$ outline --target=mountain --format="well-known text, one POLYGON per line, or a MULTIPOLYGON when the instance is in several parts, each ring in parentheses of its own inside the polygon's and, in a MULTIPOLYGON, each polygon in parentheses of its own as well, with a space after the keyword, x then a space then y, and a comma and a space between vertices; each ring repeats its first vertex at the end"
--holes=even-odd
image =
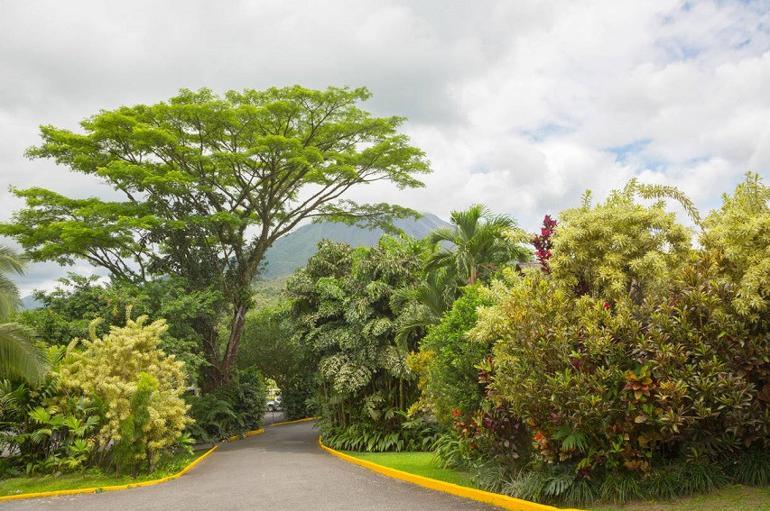
MULTIPOLYGON (((308 260, 316 251, 318 242, 324 239, 347 243, 354 247, 365 246, 374 246, 383 234, 381 229, 368 229, 339 223, 324 222, 307 224, 278 239, 268 251, 266 255, 267 266, 260 278, 270 280, 288 275, 306 264, 308 260)), ((425 213, 418 219, 398 219, 393 224, 410 236, 419 239, 424 237, 436 228, 452 226, 433 214, 425 213)))
POLYGON ((21 298, 21 305, 20 310, 27 310, 40 308, 43 304, 41 302, 37 301, 33 295, 28 295, 21 298))

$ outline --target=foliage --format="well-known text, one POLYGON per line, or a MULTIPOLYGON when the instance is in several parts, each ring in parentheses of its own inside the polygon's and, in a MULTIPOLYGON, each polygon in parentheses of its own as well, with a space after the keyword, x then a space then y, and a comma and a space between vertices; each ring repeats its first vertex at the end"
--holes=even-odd
POLYGON ((90 324, 96 319, 103 320, 96 327, 97 334, 102 335, 108 332, 110 324, 125 324, 127 308, 137 315, 147 315, 151 320, 167 318, 168 329, 163 333, 160 346, 166 354, 172 354, 185 364, 185 369, 191 383, 195 383, 200 369, 205 363, 203 356, 204 337, 197 329, 202 324, 206 324, 217 315, 215 311, 220 301, 216 293, 190 291, 182 279, 176 278, 157 279, 140 284, 135 284, 125 281, 113 281, 105 284, 99 283, 97 277, 85 277, 72 274, 59 280, 60 285, 52 291, 36 291, 34 297, 42 304, 41 308, 20 312, 19 321, 31 327, 49 344, 68 345, 73 339, 88 337, 90 324))
POLYGON ((490 299, 479 285, 465 287, 460 297, 454 303, 449 312, 442 317, 440 322, 430 329, 420 345, 420 355, 426 362, 421 377, 423 381, 422 390, 423 401, 435 415, 438 421, 445 426, 451 426, 458 416, 469 417, 479 409, 484 398, 484 390, 479 381, 479 370, 477 366, 489 355, 491 347, 488 343, 470 340, 466 334, 475 325, 477 317, 476 310, 480 305, 491 305, 490 299))
MULTIPOLYGON (((190 421, 186 413, 188 408, 182 397, 186 387, 186 378, 182 363, 167 355, 159 347, 162 336, 167 330, 166 322, 161 319, 146 325, 146 315, 134 320, 128 318, 124 327, 112 326, 107 334, 99 339, 93 331, 91 340, 81 340, 82 350, 75 347, 69 350, 58 371, 59 382, 64 395, 80 396, 93 405, 104 409, 104 422, 96 438, 98 445, 104 447, 121 441, 127 420, 137 411, 130 406, 140 388, 140 382, 153 378, 157 387, 150 392, 148 407, 149 421, 132 434, 140 436, 145 448, 133 458, 136 463, 147 463, 151 468, 163 453, 177 444, 185 427, 190 421)), ((138 406, 144 406, 140 400, 134 403, 138 406)))
MULTIPOLYGON (((553 254, 550 265, 555 278, 574 288, 578 294, 588 294, 612 301, 628 296, 639 302, 647 292, 664 289, 671 272, 688 257, 690 249, 690 231, 676 222, 675 214, 667 211, 662 198, 647 206, 637 201, 637 197, 655 197, 657 188, 651 189, 632 180, 623 190, 612 192, 605 202, 592 206, 587 198, 581 207, 560 212, 561 224, 556 229, 553 238, 553 254)), ((678 194, 664 189, 660 195, 672 196, 686 205, 690 202, 678 194)))
POLYGON ((81 122, 82 133, 45 125, 41 129, 42 145, 27 150, 31 158, 48 158, 72 170, 97 177, 121 195, 124 200, 74 199, 40 187, 14 191, 28 206, 14 214, 13 221, 0 227, 0 233, 15 238, 35 260, 52 260, 68 264, 79 258, 108 270, 114 279, 138 282, 166 275, 183 277, 190 291, 219 293, 228 306, 217 309, 221 314, 230 313, 229 334, 222 344, 216 331, 219 316, 205 325, 208 384, 211 388, 229 380, 239 346, 245 313, 250 305, 250 289, 270 244, 310 217, 379 225, 393 217, 413 214, 411 210, 386 204, 360 205, 341 198, 352 187, 387 180, 402 188, 422 185, 415 175, 430 171, 423 154, 398 132, 402 117, 373 117, 357 105, 371 96, 366 89, 329 88, 320 92, 295 86, 263 90, 228 91, 222 98, 208 89, 184 90, 166 102, 104 110, 81 122))
POLYGON ((288 282, 288 290, 294 304, 293 319, 299 342, 310 353, 314 368, 318 369, 319 391, 316 399, 322 419, 320 423, 325 439, 332 446, 346 448, 356 445, 378 450, 415 448, 421 440, 406 429, 407 411, 417 397, 416 377, 406 363, 408 355, 417 349, 417 339, 413 337, 396 341, 396 334, 404 317, 404 288, 414 287, 422 265, 423 245, 408 238, 392 238, 385 236, 376 247, 353 249, 347 245, 329 242, 320 242, 318 253, 288 282))
POLYGON ((770 187, 764 184, 757 174, 748 173, 744 182, 739 184, 732 196, 724 196, 721 208, 711 213, 704 223, 705 228, 701 242, 706 249, 715 251, 719 255, 722 275, 739 288, 733 301, 735 308, 743 315, 756 315, 767 309, 770 292, 770 187))
MULTIPOLYGON (((691 248, 685 230, 657 203, 647 206, 634 202, 634 184, 611 195, 605 204, 565 212, 555 234, 552 273, 532 271, 509 280, 507 293, 490 307, 482 308, 471 337, 494 345, 494 370, 491 388, 512 418, 518 418, 528 426, 534 455, 528 467, 513 478, 508 492, 521 497, 576 504, 601 497, 619 502, 636 496, 667 497, 709 490, 731 481, 761 481, 767 477, 759 464, 770 444, 770 346, 766 343, 769 319, 760 306, 747 309, 746 292, 740 261, 759 261, 765 249, 760 237, 752 244, 727 236, 724 226, 736 222, 732 208, 746 200, 745 191, 759 185, 750 176, 733 197, 725 197, 725 206, 704 221, 703 248, 691 248), (746 471, 733 470, 734 460, 746 458, 746 471), (744 254, 729 262, 726 254, 744 254)), ((756 226, 766 211, 755 204, 753 208, 742 207, 743 223, 756 226)))
POLYGON ((0 449, 9 455, 0 466, 0 474, 5 472, 9 475, 23 473, 59 473, 81 469, 92 460, 94 452, 93 438, 101 422, 99 411, 80 397, 61 398, 59 390, 58 379, 55 372, 65 353, 64 347, 50 347, 46 353, 46 362, 55 370, 34 385, 13 382, 6 380, 0 382, 0 449))
POLYGON ((529 260, 530 252, 520 246, 525 234, 517 227, 513 219, 504 215, 494 215, 482 205, 473 205, 468 210, 451 212, 451 221, 456 227, 436 229, 429 238, 435 249, 428 262, 427 269, 432 270, 440 268, 446 269, 462 283, 473 284, 479 279, 494 272, 502 265, 529 260))
POLYGON ((540 233, 533 236, 532 243, 535 249, 535 255, 542 271, 546 273, 550 273, 550 266, 549 261, 553 254, 553 242, 552 238, 555 230, 558 224, 557 220, 552 219, 550 215, 545 215, 540 233))
POLYGON ((0 245, 0 378, 22 379, 30 383, 39 382, 44 376, 47 370, 44 358, 33 340, 34 334, 32 330, 14 322, 7 322, 11 314, 15 312, 20 302, 18 290, 16 286, 6 274, 10 272, 22 275, 25 260, 6 247, 0 245))
POLYGON ((259 370, 253 367, 245 370, 239 370, 231 381, 215 390, 200 396, 192 396, 187 399, 190 404, 189 413, 193 420, 187 430, 190 436, 202 442, 218 441, 234 435, 259 428, 266 409, 266 388, 263 377, 259 370))
POLYGON ((138 376, 136 387, 129 401, 130 413, 120 424, 119 431, 119 437, 113 448, 113 461, 118 474, 122 472, 130 472, 135 475, 144 460, 149 459, 147 437, 145 432, 150 426, 150 401, 152 394, 158 390, 158 382, 156 378, 142 371, 138 376))

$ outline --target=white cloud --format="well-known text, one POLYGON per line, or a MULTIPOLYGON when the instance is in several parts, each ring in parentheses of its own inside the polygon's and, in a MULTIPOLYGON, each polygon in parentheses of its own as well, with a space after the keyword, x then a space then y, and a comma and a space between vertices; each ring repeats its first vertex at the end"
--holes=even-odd
MULTIPOLYGON (((0 0, 0 199, 5 217, 20 204, 6 193, 7 185, 49 186, 69 195, 105 194, 105 189, 87 178, 55 168, 50 162, 29 162, 22 157, 24 149, 37 141, 37 124, 50 123, 74 128, 81 119, 104 107, 165 99, 179 88, 208 86, 218 90, 298 83, 308 86, 367 85, 376 95, 368 106, 377 113, 406 115, 410 120, 405 128, 433 162, 434 174, 427 177, 425 189, 400 191, 381 185, 357 193, 360 200, 389 200, 443 215, 478 201, 516 216, 526 226, 533 229, 543 214, 574 206, 585 188, 592 188, 598 197, 632 177, 680 186, 703 208, 712 207, 748 168, 770 177, 770 8, 765 2, 648 0, 521 1, 489 0, 484 2, 391 0, 382 2, 242 1, 227 4, 176 0, 171 2, 15 2, 0 0)), ((39 272, 38 283, 50 282, 49 266, 39 272)), ((35 274, 24 286, 36 285, 35 274)))

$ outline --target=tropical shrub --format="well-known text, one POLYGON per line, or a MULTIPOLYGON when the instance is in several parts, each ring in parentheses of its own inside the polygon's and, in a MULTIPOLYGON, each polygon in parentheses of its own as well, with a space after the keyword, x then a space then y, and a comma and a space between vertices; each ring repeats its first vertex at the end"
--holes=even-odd
POLYGON ((400 323, 404 318, 404 289, 415 286, 421 269, 424 246, 410 239, 382 237, 377 247, 353 249, 347 245, 321 241, 317 254, 308 261, 307 267, 293 276, 287 286, 293 305, 292 319, 298 340, 310 355, 309 359, 318 372, 319 388, 316 399, 324 439, 333 446, 344 448, 363 447, 369 450, 400 450, 408 448, 423 448, 421 436, 425 429, 420 425, 409 429, 404 426, 411 419, 406 412, 418 397, 416 377, 406 363, 408 355, 416 350, 418 338, 411 336, 396 341, 400 323))
POLYGON ((770 292, 770 189, 756 174, 748 173, 744 182, 739 184, 732 196, 724 195, 721 208, 713 212, 706 218, 701 242, 705 249, 716 252, 719 257, 721 276, 738 287, 734 301, 735 308, 743 315, 752 315, 758 320, 758 313, 763 312, 767 309, 770 292))
POLYGON ((64 347, 50 347, 45 353, 47 366, 54 368, 45 378, 34 384, 13 382, 6 380, 0 381, 0 449, 6 454, 0 467, 0 474, 15 475, 22 473, 58 473, 82 469, 87 464, 94 461, 94 442, 93 437, 98 430, 102 420, 98 410, 81 397, 61 398, 56 370, 65 353, 64 347))
POLYGON ((190 407, 189 414, 193 420, 187 430, 192 437, 202 442, 209 442, 221 440, 240 433, 260 428, 266 408, 266 399, 267 391, 263 376, 259 370, 254 367, 237 371, 228 383, 204 395, 187 397, 190 407))
POLYGON ((476 309, 482 305, 492 305, 489 296, 483 292, 479 285, 465 287, 460 298, 454 302, 449 312, 443 316, 438 324, 430 328, 427 335, 420 342, 420 357, 425 360, 421 373, 423 403, 428 406, 440 424, 449 427, 456 421, 458 416, 469 417, 479 409, 484 398, 484 390, 479 381, 479 365, 490 353, 491 347, 489 343, 468 339, 467 334, 475 324, 477 319, 476 309))
POLYGON ((134 320, 128 319, 124 327, 112 326, 107 334, 99 339, 93 330, 91 340, 79 340, 83 348, 74 347, 69 350, 58 371, 59 382, 63 396, 78 396, 97 407, 103 409, 104 421, 96 437, 99 447, 103 448, 120 442, 129 427, 126 421, 136 413, 144 414, 144 406, 149 417, 146 422, 132 427, 133 441, 142 443, 143 449, 133 454, 133 463, 153 466, 162 454, 179 442, 186 425, 190 422, 187 412, 188 407, 182 396, 186 388, 186 377, 182 363, 165 354, 159 347, 163 335, 168 327, 162 319, 146 325, 146 315, 134 320), (149 403, 137 398, 137 392, 147 392, 147 385, 154 387, 149 393, 149 403), (132 402, 141 408, 132 409, 132 402))
POLYGON ((559 216, 561 223, 555 230, 552 238, 553 254, 548 263, 556 279, 574 288, 578 294, 589 294, 612 301, 629 295, 638 302, 648 291, 664 289, 669 275, 687 256, 690 250, 690 230, 677 222, 675 214, 667 210, 663 198, 670 197, 678 201, 697 219, 697 214, 688 199, 673 189, 661 186, 642 185, 633 180, 622 190, 612 192, 605 202, 595 205, 590 203, 590 195, 586 195, 582 207, 562 211, 559 216), (640 198, 658 198, 652 205, 639 203, 640 198))
POLYGON ((562 222, 555 230, 551 272, 530 271, 511 280, 505 297, 479 311, 479 319, 471 334, 474 339, 494 344, 494 372, 490 388, 507 407, 507 413, 527 425, 533 452, 528 469, 514 474, 505 491, 524 498, 579 503, 599 498, 616 501, 642 496, 667 497, 712 489, 728 481, 763 481, 768 477, 761 464, 770 446, 770 349, 767 341, 768 321, 762 288, 751 285, 753 265, 761 265, 765 247, 761 233, 768 200, 751 175, 732 197, 725 197, 724 207, 706 218, 702 249, 690 248, 685 228, 674 223, 658 202, 650 206, 636 203, 628 191, 614 193, 606 203, 561 214, 562 222), (728 233, 725 226, 737 223, 736 209, 740 210, 752 241, 728 233), (746 459, 745 470, 736 470, 735 459, 746 459))

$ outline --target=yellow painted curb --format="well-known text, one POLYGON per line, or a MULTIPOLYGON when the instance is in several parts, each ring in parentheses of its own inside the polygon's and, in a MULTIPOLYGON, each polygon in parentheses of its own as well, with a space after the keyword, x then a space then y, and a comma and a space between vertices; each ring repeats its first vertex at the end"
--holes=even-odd
POLYGON ((245 432, 240 434, 231 436, 226 439, 226 442, 231 442, 258 435, 264 433, 264 428, 258 428, 260 429, 245 432))
POLYGON ((177 473, 158 479, 143 481, 121 485, 103 486, 97 487, 56 490, 41 492, 20 494, 16 495, 0 496, 0 502, 16 500, 69 495, 96 493, 106 491, 116 491, 149 486, 160 484, 180 477, 188 472, 212 453, 220 446, 214 445, 205 453, 193 461, 177 473))
POLYGON ((405 472, 351 456, 326 446, 319 437, 318 442, 321 449, 347 462, 355 464, 385 476, 411 483, 422 487, 495 506, 504 509, 512 511, 580 511, 578 510, 564 510, 551 506, 536 503, 508 496, 467 487, 405 472))
MULTIPOLYGON (((177 473, 162 478, 121 485, 103 486, 97 487, 69 489, 30 493, 25 493, 16 495, 0 496, 0 502, 17 500, 80 494, 89 494, 110 491, 117 491, 156 485, 176 479, 184 475, 190 471, 218 448, 220 444, 216 444, 203 454, 191 462, 177 473)), ((227 439, 228 443, 229 442, 264 433, 264 428, 247 432, 242 435, 234 436, 227 439)))
POLYGON ((270 424, 269 427, 286 425, 305 422, 312 421, 318 418, 316 417, 305 417, 307 418, 297 419, 295 420, 278 422, 270 424))

